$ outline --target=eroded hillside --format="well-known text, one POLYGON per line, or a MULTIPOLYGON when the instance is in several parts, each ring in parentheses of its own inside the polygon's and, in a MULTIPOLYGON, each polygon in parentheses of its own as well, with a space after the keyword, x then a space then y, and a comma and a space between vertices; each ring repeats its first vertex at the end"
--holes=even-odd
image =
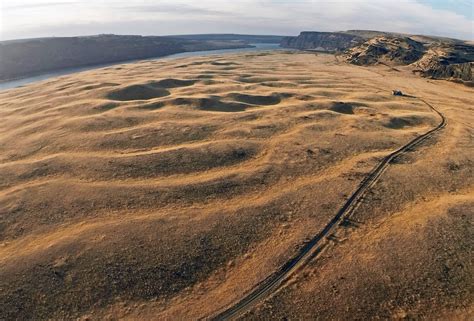
POLYGON ((285 37, 280 44, 284 47, 302 50, 312 50, 338 53, 342 54, 345 60, 353 64, 360 65, 388 64, 392 66, 405 66, 415 73, 427 78, 440 79, 447 79, 473 86, 474 47, 470 42, 460 40, 438 37, 418 35, 408 35, 386 32, 359 30, 352 30, 343 32, 303 32, 297 37, 285 37))

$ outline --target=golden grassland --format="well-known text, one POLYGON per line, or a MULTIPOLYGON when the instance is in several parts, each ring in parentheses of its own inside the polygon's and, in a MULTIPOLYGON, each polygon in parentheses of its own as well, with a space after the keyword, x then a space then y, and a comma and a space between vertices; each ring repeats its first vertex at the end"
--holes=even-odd
POLYGON ((263 52, 123 64, 53 79, 0 93, 0 319, 40 319, 53 318, 194 319, 211 315, 236 301, 293 256, 302 245, 325 226, 373 167, 386 155, 437 125, 440 118, 415 96, 433 104, 448 118, 448 127, 391 166, 356 211, 351 225, 337 232, 330 249, 291 278, 283 288, 241 318, 337 319, 398 318, 469 318, 473 312, 473 232, 474 184, 473 165, 474 143, 474 89, 453 83, 419 78, 403 68, 395 70, 386 66, 363 67, 348 65, 330 55, 288 52, 263 52), (392 97, 391 89, 399 89, 414 97, 392 97))

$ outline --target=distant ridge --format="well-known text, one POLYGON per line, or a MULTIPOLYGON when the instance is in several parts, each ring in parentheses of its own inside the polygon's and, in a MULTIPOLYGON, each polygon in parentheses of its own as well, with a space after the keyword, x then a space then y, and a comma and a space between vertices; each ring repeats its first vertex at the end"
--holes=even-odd
POLYGON ((184 52, 224 49, 246 48, 251 47, 246 41, 237 41, 204 39, 189 39, 185 38, 131 35, 102 34, 98 35, 75 37, 55 37, 12 40, 0 42, 0 81, 14 79, 66 68, 78 67, 158 57, 184 52))
POLYGON ((242 41, 250 43, 280 43, 285 36, 273 35, 257 35, 235 34, 191 34, 187 35, 177 35, 165 36, 169 38, 182 39, 194 40, 209 41, 242 41))

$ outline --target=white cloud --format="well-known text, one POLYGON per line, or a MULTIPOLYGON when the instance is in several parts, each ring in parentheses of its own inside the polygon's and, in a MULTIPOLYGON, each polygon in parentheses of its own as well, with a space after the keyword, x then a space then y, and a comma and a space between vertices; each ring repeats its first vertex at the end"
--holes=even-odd
POLYGON ((190 0, 160 1, 138 0, 134 1, 114 0, 73 0, 69 1, 53 0, 38 1, 28 0, 7 0, 2 9, 1 34, 2 38, 9 38, 107 33, 147 34, 214 33, 228 32, 262 34, 296 34, 303 30, 314 30, 333 31, 351 29, 367 29, 448 36, 474 40, 472 19, 448 10, 434 9, 425 2, 421 3, 414 0, 298 0, 294 1, 276 0, 206 0, 194 1, 190 0))

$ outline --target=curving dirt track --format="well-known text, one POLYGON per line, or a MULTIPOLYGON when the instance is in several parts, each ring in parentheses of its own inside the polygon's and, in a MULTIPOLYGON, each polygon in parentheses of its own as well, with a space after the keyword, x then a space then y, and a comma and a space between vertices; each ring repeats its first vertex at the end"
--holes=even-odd
POLYGON ((295 257, 290 260, 275 273, 263 281, 260 285, 234 305, 221 312, 215 316, 210 318, 212 320, 226 320, 233 319, 244 313, 255 304, 275 291, 297 270, 316 257, 325 249, 328 244, 329 238, 334 230, 345 220, 349 219, 351 215, 356 209, 363 197, 378 180, 390 164, 398 157, 411 150, 436 133, 446 127, 447 121, 444 115, 431 104, 421 98, 420 100, 425 104, 435 113, 440 117, 441 121, 436 127, 417 137, 397 150, 388 155, 370 172, 357 189, 350 197, 328 224, 324 228, 324 229, 308 242, 295 257))

